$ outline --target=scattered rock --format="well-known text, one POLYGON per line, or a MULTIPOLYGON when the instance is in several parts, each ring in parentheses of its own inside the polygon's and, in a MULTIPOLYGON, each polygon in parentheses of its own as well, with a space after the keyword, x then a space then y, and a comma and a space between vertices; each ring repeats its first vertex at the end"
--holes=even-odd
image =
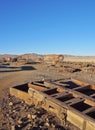
POLYGON ((12 106, 14 104, 11 102, 10 101, 9 106, 12 106))
POLYGON ((22 122, 19 118, 18 123, 18 124, 22 124, 22 122))
POLYGON ((51 125, 47 122, 46 121, 45 126, 49 126, 51 125))
POLYGON ((28 119, 31 119, 32 117, 29 113, 27 116, 28 119))
POLYGON ((1 103, 0 101, 1 106, 0 113, 0 118, 1 116, 2 120, 0 120, 0 128, 4 129, 4 130, 8 129, 6 130, 47 130, 52 129, 57 130, 57 129, 55 124, 57 124, 56 121, 57 122, 56 118, 53 115, 42 108, 37 107, 33 104, 34 105, 28 105, 23 101, 19 99, 16 98, 16 97, 9 95, 2 99, 1 103), (54 124, 54 122, 56 123, 54 124))
POLYGON ((32 115, 32 119, 35 119, 37 116, 36 115, 32 115))

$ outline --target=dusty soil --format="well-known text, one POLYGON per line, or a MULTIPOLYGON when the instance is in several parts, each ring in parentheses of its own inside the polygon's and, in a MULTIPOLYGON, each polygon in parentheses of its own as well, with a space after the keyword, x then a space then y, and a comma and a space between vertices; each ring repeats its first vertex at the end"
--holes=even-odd
MULTIPOLYGON (((9 88, 13 86, 28 82, 34 81, 41 80, 44 78, 46 80, 53 80, 65 78, 70 78, 70 77, 74 78, 87 82, 91 84, 95 84, 95 65, 92 63, 84 63, 76 62, 78 63, 72 62, 64 62, 60 67, 56 66, 52 66, 44 64, 35 64, 19 66, 13 66, 15 67, 8 66, 10 67, 5 67, 1 66, 0 69, 0 109, 1 113, 2 121, 0 121, 0 130, 6 130, 6 128, 10 130, 15 130, 19 128, 14 128, 14 123, 16 121, 17 123, 17 120, 22 120, 24 117, 25 116, 19 115, 21 117, 15 119, 10 116, 9 115, 12 115, 13 111, 14 110, 12 106, 14 102, 13 101, 14 97, 11 97, 9 94, 9 88), (8 116, 13 119, 12 120, 12 121, 8 121, 9 117, 5 120, 9 123, 7 125, 4 121, 7 116, 8 116), (12 123, 13 121, 13 126, 12 128, 12 123), (4 106, 8 106, 7 108, 4 106), (4 128, 1 127, 5 126, 4 127, 4 128), (12 103, 10 103, 11 101, 12 103), (8 112, 7 110, 8 108, 8 112), (7 113, 8 115, 6 115, 7 113)), ((36 121, 34 126, 32 125, 27 128, 27 130, 37 129, 49 130, 51 127, 50 124, 47 123, 48 126, 39 128, 38 124, 36 121), (31 126, 31 129, 30 128, 31 126), (38 128, 35 128, 36 127, 38 128)), ((56 129, 60 130, 61 129, 64 130, 58 123, 57 126, 54 126, 53 125, 52 129, 56 130, 56 129), (59 125, 60 127, 60 129, 58 129, 57 127, 59 125)), ((26 110, 26 108, 30 106, 28 106, 22 103, 21 106, 24 106, 24 113, 26 110)), ((42 114, 44 120, 48 117, 44 117, 44 115, 52 115, 48 113, 49 114, 42 114)), ((16 102, 21 102, 16 99, 15 100, 16 102)), ((39 117, 38 119, 37 118, 38 122, 40 121, 39 117)), ((21 128, 21 130, 23 130, 26 128, 21 128)), ((44 125, 42 126, 45 126, 45 122, 43 123, 44 125)), ((37 109, 38 112, 38 108, 34 108, 37 109)), ((20 112, 21 110, 19 110, 19 114, 20 112)), ((29 119, 27 119, 26 124, 28 120, 29 119)), ((27 115, 25 115, 26 118, 27 115)), ((56 120, 57 119, 53 120, 56 121, 56 120)), ((19 127, 17 126, 15 126, 15 127, 19 127)), ((16 103, 18 104, 20 103, 16 103)), ((21 109, 21 107, 19 108, 21 109)), ((46 111, 45 113, 47 113, 46 111)), ((17 125, 16 123, 15 125, 17 125)))

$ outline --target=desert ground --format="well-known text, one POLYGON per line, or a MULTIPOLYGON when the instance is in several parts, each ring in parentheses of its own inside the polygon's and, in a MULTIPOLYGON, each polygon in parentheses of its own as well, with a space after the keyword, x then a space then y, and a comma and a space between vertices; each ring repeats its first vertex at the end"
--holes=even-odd
POLYGON ((49 66, 45 64, 37 64, 27 65, 23 65, 23 68, 25 69, 21 69, 22 66, 18 66, 6 68, 1 67, 0 70, 0 94, 1 98, 3 96, 2 93, 5 89, 9 89, 10 87, 15 86, 20 84, 37 80, 42 80, 44 78, 45 80, 49 80, 49 79, 53 80, 65 78, 75 78, 89 83, 94 84, 95 82, 94 78, 95 74, 95 68, 93 63, 87 63, 83 62, 84 63, 76 62, 64 62, 62 67, 49 66), (73 72, 74 70, 75 69, 82 69, 79 71, 73 72), (83 68, 79 66, 84 66, 83 68), (86 66, 88 65, 89 67, 86 66), (93 64, 93 67, 92 65, 93 64))
MULTIPOLYGON (((92 62, 95 60, 89 59, 91 60, 87 59, 88 58, 80 60, 78 58, 77 63, 74 58, 74 60, 69 59, 65 59, 61 66, 47 65, 49 64, 42 63, 28 64, 18 65, 14 65, 10 63, 9 67, 8 65, 7 67, 1 64, 0 67, 0 118, 2 118, 2 120, 0 120, 0 130, 15 130, 19 129, 13 126, 11 122, 13 122, 14 125, 14 121, 10 121, 12 119, 6 119, 9 118, 9 117, 11 118, 8 112, 6 109, 11 109, 10 108, 10 105, 12 105, 7 103, 9 103, 14 100, 15 100, 18 102, 19 99, 14 99, 14 97, 10 97, 9 92, 9 88, 13 86, 19 85, 25 83, 40 80, 53 80, 65 78, 74 78, 82 81, 87 82, 90 84, 95 84, 95 62, 92 62), (4 107, 5 105, 6 107, 6 108, 5 110, 4 107), (7 123, 5 122, 6 120, 7 122, 7 123), (9 107, 7 106, 9 105, 9 107), (8 117, 7 116, 8 114, 8 117)), ((60 126, 59 128, 53 126, 51 127, 47 122, 46 127, 41 127, 40 129, 37 125, 37 122, 35 122, 35 127, 31 127, 31 129, 31 130, 34 129, 49 130, 50 128, 50 127, 55 130, 64 130, 66 129, 60 126)), ((27 129, 28 130, 30 128, 29 126, 26 128, 22 128, 21 130, 27 129)), ((46 115, 50 116, 51 114, 49 113, 46 115)), ((26 106, 22 104, 25 108, 26 111, 26 106)), ((45 117, 42 118, 45 120, 45 117)), ((37 109, 38 112, 38 108, 34 108, 37 109)), ((37 120, 40 121, 40 120, 41 119, 37 120)), ((60 125, 59 123, 58 125, 60 125)))

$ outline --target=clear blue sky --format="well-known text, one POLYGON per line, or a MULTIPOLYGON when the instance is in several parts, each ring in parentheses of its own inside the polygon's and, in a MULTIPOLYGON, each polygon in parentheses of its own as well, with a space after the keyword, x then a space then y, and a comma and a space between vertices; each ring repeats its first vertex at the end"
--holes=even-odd
POLYGON ((53 53, 67 54, 82 55, 95 55, 95 0, 0 0, 0 52, 1 54, 8 53, 12 54, 33 53, 38 53, 42 54, 53 53))

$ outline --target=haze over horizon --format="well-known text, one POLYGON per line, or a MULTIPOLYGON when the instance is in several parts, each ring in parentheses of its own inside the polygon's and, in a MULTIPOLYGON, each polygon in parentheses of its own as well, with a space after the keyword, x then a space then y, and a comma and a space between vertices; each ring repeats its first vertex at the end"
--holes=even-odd
POLYGON ((0 54, 22 54, 27 53, 48 54, 67 54, 71 55, 88 56, 95 56, 95 0, 59 0, 61 1, 55 0, 27 0, 29 1, 23 0, 15 0, 17 1, 9 0, 1 0, 0 3, 0 54))

